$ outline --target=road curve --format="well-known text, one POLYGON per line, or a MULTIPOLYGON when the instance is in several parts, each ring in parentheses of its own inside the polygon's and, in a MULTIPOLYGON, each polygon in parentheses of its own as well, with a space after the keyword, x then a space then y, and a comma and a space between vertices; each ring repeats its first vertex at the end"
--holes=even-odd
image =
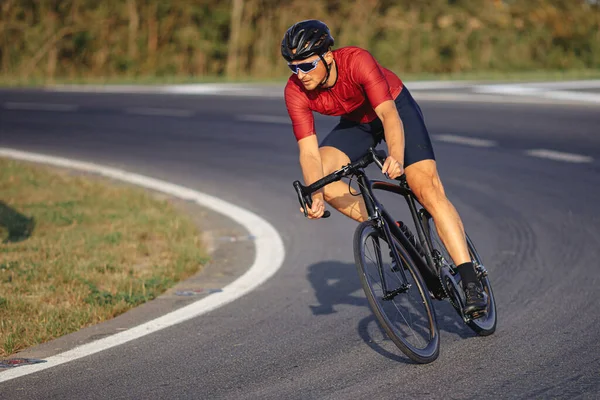
MULTIPOLYGON (((282 102, 277 99, 159 95, 50 93, 31 91, 0 91, 0 146, 92 161, 148 175, 208 193, 245 208, 265 218, 281 233, 287 257, 276 275, 253 292, 217 310, 114 348, 59 366, 0 384, 0 398, 17 397, 42 399, 201 398, 271 399, 522 398, 596 398, 600 391, 600 313, 596 301, 600 279, 596 254, 600 241, 600 218, 595 209, 600 200, 600 113, 593 107, 429 102, 422 103, 447 193, 458 209, 489 270, 498 303, 499 325, 495 335, 480 339, 461 323, 448 304, 436 302, 442 337, 441 355, 433 365, 413 365, 380 333, 361 291, 353 263, 351 238, 356 224, 336 214, 328 221, 308 221, 299 213, 291 182, 299 177, 296 147, 282 102)), ((330 118, 317 118, 317 131, 323 134, 336 122, 330 118)), ((401 203, 385 205, 402 211, 401 203)))

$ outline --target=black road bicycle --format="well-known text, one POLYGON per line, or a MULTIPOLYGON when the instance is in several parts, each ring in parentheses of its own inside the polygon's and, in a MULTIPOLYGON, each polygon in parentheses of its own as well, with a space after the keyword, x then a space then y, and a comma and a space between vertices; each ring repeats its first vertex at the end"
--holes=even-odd
MULTIPOLYGON (((293 183, 305 215, 309 215, 306 207, 312 207, 312 193, 345 177, 356 178, 369 215, 369 219, 359 224, 354 234, 354 256, 361 283, 371 308, 386 333, 404 354, 417 363, 430 363, 438 357, 440 346, 439 330, 432 299, 449 301, 466 324, 479 335, 486 336, 494 333, 497 321, 495 301, 487 272, 471 240, 467 235, 468 249, 479 279, 488 297, 488 303, 485 311, 471 318, 464 314, 465 299, 460 276, 438 233, 431 215, 422 207, 409 187, 404 175, 390 182, 369 179, 363 169, 373 162, 381 169, 386 156, 385 152, 371 148, 363 158, 347 165, 308 186, 303 186, 298 180, 293 183), (392 218, 377 199, 375 193, 378 189, 405 197, 417 231, 417 238, 405 224, 392 218)), ((325 211, 324 218, 329 217, 331 212, 325 211)))

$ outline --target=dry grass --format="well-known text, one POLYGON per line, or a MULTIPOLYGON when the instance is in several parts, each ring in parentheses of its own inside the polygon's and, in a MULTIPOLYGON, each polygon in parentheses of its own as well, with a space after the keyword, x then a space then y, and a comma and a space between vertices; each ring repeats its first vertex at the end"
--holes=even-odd
POLYGON ((207 259, 196 227, 164 200, 160 200, 140 189, 111 184, 99 179, 77 176, 64 172, 0 158, 0 356, 7 356, 26 348, 111 318, 157 296, 175 283, 197 272, 207 259))

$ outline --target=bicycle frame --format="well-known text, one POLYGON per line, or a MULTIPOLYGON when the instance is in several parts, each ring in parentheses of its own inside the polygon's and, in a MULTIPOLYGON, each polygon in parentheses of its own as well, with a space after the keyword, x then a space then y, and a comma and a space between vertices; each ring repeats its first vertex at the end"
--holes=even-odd
MULTIPOLYGON (((423 209, 417 212, 417 201, 414 194, 407 185, 405 181, 400 181, 400 185, 378 180, 370 180, 362 170, 357 170, 354 175, 356 176, 367 211, 369 220, 383 221, 386 223, 379 223, 385 233, 388 243, 392 243, 390 235, 393 234, 408 252, 422 274, 428 287, 432 292, 437 293, 440 288, 440 284, 438 272, 432 256, 432 247, 430 242, 426 237, 424 228, 422 224, 426 222, 429 217, 428 213, 423 209), (373 189, 378 189, 398 194, 404 197, 407 203, 417 230, 417 234, 425 255, 426 263, 419 252, 398 226, 395 221, 381 205, 373 194, 373 189)), ((395 259, 397 265, 401 265, 400 260, 395 259)), ((396 259, 398 255, 394 253, 396 259)))

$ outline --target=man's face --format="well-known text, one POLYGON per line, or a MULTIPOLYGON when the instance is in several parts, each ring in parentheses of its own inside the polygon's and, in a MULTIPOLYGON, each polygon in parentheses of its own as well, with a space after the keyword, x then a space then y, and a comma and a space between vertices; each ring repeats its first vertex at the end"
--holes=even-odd
MULTIPOLYGON (((299 69, 297 75, 306 90, 313 90, 325 79, 327 72, 326 67, 323 62, 317 54, 306 59, 291 62, 290 64, 295 64, 310 63, 319 60, 317 64, 315 69, 307 73, 306 73, 299 69)), ((329 52, 324 55, 325 62, 330 63, 331 61, 331 52, 329 52)))

